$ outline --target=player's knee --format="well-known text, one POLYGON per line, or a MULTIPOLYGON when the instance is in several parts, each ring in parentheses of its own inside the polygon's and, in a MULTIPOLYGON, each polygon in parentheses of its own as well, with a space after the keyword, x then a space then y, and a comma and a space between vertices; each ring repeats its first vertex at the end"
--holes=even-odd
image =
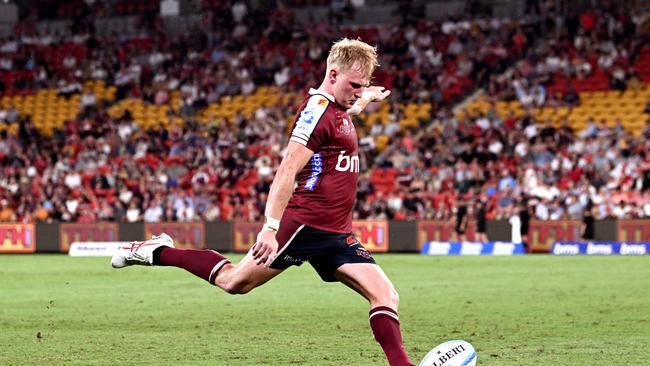
POLYGON ((380 301, 383 305, 384 306, 390 307, 392 309, 397 310, 399 303, 399 295, 395 289, 391 287, 387 290, 383 292, 382 297, 380 301))
POLYGON ((391 288, 388 292, 387 297, 387 301, 390 305, 391 308, 396 310, 399 304, 399 295, 397 291, 393 288, 391 288))
POLYGON ((369 298, 372 307, 383 306, 388 307, 392 309, 397 310, 399 303, 399 295, 395 289, 391 287, 391 288, 385 290, 378 293, 374 296, 369 298))

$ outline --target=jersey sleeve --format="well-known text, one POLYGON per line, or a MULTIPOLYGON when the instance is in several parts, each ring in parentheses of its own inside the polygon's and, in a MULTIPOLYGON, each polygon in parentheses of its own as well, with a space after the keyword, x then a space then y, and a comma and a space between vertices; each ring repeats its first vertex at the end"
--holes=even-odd
POLYGON ((314 152, 320 150, 322 143, 328 138, 328 132, 327 123, 325 123, 327 108, 330 102, 324 97, 320 95, 312 95, 309 99, 302 110, 297 117, 292 132, 290 140, 302 144, 314 152))

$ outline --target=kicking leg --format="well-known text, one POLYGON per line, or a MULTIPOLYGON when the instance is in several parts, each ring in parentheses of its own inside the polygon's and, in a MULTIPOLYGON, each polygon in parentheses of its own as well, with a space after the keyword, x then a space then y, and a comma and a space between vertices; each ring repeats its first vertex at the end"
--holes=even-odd
POLYGON ((122 268, 132 265, 148 265, 171 266, 182 268, 231 294, 244 294, 274 277, 283 271, 259 265, 254 261, 250 252, 246 256, 241 262, 236 265, 231 264, 229 259, 218 252, 210 249, 183 249, 175 248, 172 239, 165 233, 143 242, 133 242, 119 248, 117 253, 113 256, 111 263, 114 268, 122 268))
POLYGON ((175 266, 186 270, 231 294, 244 294, 261 285, 282 272, 282 270, 268 268, 255 262, 250 251, 238 264, 234 265, 223 255, 213 250, 205 249, 181 249, 162 247, 159 250, 159 260, 154 259, 155 264, 162 265, 175 266))
POLYGON ((365 297, 370 303, 369 321, 375 338, 384 351, 391 366, 402 366, 413 365, 408 356, 404 347, 397 310, 399 300, 398 295, 389 279, 378 265, 367 263, 346 263, 339 267, 335 273, 336 278, 365 297))

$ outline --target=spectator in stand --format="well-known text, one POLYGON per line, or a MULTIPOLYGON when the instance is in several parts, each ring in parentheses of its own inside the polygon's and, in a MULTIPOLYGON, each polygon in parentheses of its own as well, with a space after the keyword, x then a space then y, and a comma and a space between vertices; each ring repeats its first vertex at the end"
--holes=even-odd
POLYGON ((126 222, 131 223, 140 222, 142 221, 142 217, 141 210, 140 208, 135 200, 134 200, 129 203, 129 204, 128 208, 126 212, 125 217, 126 222))
POLYGON ((475 200, 475 207, 476 233, 476 241, 484 243, 488 241, 487 234, 487 204, 483 199, 475 200))
POLYGON ((15 222, 17 221, 17 217, 14 211, 11 207, 8 200, 6 198, 2 198, 1 200, 0 198, 0 222, 15 222))
POLYGON ((585 208, 582 220, 581 231, 581 238, 589 242, 594 240, 595 236, 595 218, 593 213, 594 209, 594 205, 590 199, 585 208))
POLYGON ((97 217, 93 208, 88 206, 89 205, 84 205, 84 206, 80 208, 80 212, 76 220, 76 222, 86 224, 92 224, 97 222, 97 217))
POLYGON ((578 94, 575 90, 571 84, 568 89, 562 98, 562 100, 564 104, 570 107, 577 106, 580 102, 580 98, 578 94))
POLYGON ((511 227, 511 243, 522 243, 523 241, 521 234, 522 225, 518 209, 515 205, 511 205, 513 206, 508 206, 507 211, 509 215, 508 221, 511 227))
POLYGON ((152 223, 161 222, 163 217, 163 209, 159 198, 154 198, 148 206, 144 212, 143 218, 144 222, 148 223, 152 223))
POLYGON ((466 233, 468 225, 469 218, 468 209, 468 203, 463 197, 459 197, 457 201, 455 218, 454 223, 454 234, 455 232, 454 241, 466 241, 466 233))
POLYGON ((530 248, 529 236, 531 215, 530 210, 531 210, 530 206, 525 198, 522 198, 519 203, 518 208, 518 214, 520 222, 520 227, 521 243, 523 243, 526 252, 528 252, 530 248))

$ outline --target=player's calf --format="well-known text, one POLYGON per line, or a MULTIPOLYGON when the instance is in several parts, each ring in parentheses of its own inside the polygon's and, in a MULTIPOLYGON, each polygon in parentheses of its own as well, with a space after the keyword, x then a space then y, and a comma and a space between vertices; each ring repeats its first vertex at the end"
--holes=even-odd
POLYGON ((372 331, 375 338, 382 348, 389 362, 390 366, 408 366, 413 365, 406 352, 401 334, 399 318, 397 311, 393 308, 383 306, 379 306, 371 309, 369 313, 369 319, 372 331))
POLYGON ((182 249, 167 247, 162 247, 155 250, 153 254, 153 264, 163 266, 172 266, 184 269, 198 277, 202 278, 213 285, 216 277, 221 269, 230 262, 226 257, 216 251, 209 249, 182 249))
POLYGON ((244 294, 248 293, 256 287, 254 283, 246 279, 240 278, 229 278, 219 281, 219 280, 214 284, 221 288, 226 292, 233 295, 244 294))

